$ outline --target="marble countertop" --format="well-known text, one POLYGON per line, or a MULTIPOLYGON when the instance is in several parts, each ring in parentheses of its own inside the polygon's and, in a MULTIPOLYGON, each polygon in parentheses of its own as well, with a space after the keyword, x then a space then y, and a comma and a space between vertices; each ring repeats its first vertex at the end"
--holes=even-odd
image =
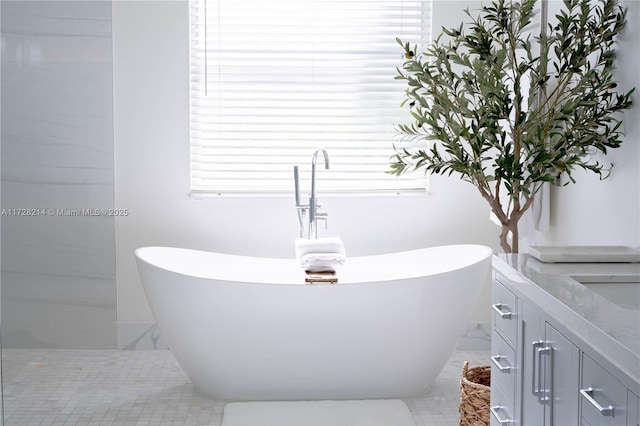
POLYGON ((560 324, 623 371, 636 382, 640 382, 640 309, 616 304, 578 281, 612 283, 623 281, 635 281, 640 275, 640 263, 544 263, 527 254, 502 254, 494 256, 493 267, 511 283, 516 291, 530 299, 541 307, 560 324))

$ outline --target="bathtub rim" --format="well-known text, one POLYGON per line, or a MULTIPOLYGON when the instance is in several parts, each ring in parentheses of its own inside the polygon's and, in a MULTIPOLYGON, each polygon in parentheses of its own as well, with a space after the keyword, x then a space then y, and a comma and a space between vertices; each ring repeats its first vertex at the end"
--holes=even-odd
MULTIPOLYGON (((215 252, 196 249, 166 246, 143 246, 134 251, 136 260, 177 275, 237 284, 304 286, 309 284, 304 281, 306 275, 293 258, 261 257, 215 252), (167 265, 160 259, 153 259, 147 252, 160 251, 176 251, 182 255, 192 257, 191 261, 215 259, 240 262, 244 265, 264 265, 272 275, 270 280, 268 274, 260 274, 259 278, 243 276, 249 268, 245 268, 240 273, 236 270, 223 276, 211 270, 210 264, 203 267, 201 263, 196 267, 196 271, 186 269, 184 264, 177 265, 167 265)), ((345 265, 338 270, 339 285, 356 285, 382 283, 442 274, 472 266, 492 257, 493 251, 489 246, 478 244, 450 244, 378 254, 350 257, 345 265), (448 267, 437 267, 432 271, 420 269, 421 265, 409 264, 413 271, 407 271, 403 269, 399 275, 388 269, 375 276, 361 274, 369 270, 359 271, 358 268, 364 268, 367 263, 378 265, 383 261, 396 260, 403 258, 415 258, 421 254, 427 254, 441 251, 462 250, 460 249, 472 250, 473 255, 471 260, 454 262, 448 267)), ((175 263, 175 258, 171 260, 175 263)))

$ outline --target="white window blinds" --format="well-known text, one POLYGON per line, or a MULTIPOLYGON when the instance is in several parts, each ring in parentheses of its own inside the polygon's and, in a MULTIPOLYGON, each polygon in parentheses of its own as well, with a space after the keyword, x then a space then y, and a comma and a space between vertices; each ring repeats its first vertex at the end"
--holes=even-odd
POLYGON ((400 107, 404 95, 405 83, 394 80, 396 68, 402 64, 402 48, 395 42, 396 37, 424 46, 430 41, 432 0, 190 0, 190 109, 191 131, 191 190, 193 194, 267 193, 291 192, 293 188, 293 165, 300 165, 302 185, 308 184, 311 156, 317 147, 327 148, 332 168, 327 172, 319 165, 319 186, 324 193, 425 191, 426 179, 421 173, 400 178, 385 174, 397 135, 394 125, 406 121, 408 113, 400 107))

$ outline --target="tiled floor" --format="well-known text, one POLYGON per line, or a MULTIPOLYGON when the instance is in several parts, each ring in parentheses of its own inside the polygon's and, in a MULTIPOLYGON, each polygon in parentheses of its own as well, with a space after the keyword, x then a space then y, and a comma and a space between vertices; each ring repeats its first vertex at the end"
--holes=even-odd
MULTIPOLYGON (((198 394, 169 351, 163 350, 114 350, 13 350, 3 350, 4 416, 6 426, 47 425, 220 425, 224 405, 229 401, 213 400, 198 394)), ((489 351, 455 351, 430 391, 422 395, 404 400, 411 410, 417 426, 454 426, 458 424, 459 384, 460 372, 465 359, 473 366, 489 364, 489 351)))

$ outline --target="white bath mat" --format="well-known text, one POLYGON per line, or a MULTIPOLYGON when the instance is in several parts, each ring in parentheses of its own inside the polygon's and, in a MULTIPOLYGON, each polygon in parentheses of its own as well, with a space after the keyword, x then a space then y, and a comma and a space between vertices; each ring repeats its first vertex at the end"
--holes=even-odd
POLYGON ((222 426, 330 426, 340 426, 344 425, 357 426, 415 426, 412 416, 404 401, 395 400, 303 401, 284 401, 246 402, 228 403, 224 408, 222 426))

